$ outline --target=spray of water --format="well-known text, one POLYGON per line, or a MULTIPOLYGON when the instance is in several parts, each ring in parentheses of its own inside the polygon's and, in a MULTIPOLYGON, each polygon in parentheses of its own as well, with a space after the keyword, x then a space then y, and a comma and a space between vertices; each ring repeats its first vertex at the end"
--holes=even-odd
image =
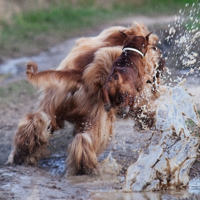
POLYGON ((140 191, 144 190, 149 191, 154 190, 183 188, 187 186, 189 181, 189 171, 192 165, 195 161, 197 157, 199 145, 199 138, 194 131, 189 129, 186 122, 189 119, 194 122, 195 126, 200 126, 200 122, 195 103, 194 97, 185 90, 183 86, 183 79, 189 76, 193 78, 198 77, 200 68, 199 65, 199 44, 200 32, 198 28, 200 26, 200 22, 197 17, 199 13, 199 3, 193 3, 189 12, 187 8, 189 4, 186 4, 186 8, 179 11, 179 15, 175 17, 175 22, 168 25, 169 29, 167 32, 164 43, 171 46, 170 51, 164 50, 164 55, 169 69, 165 75, 166 85, 166 94, 161 98, 157 108, 156 123, 156 133, 161 135, 159 142, 156 146, 152 141, 145 150, 141 150, 138 160, 128 168, 125 182, 124 191, 140 191), (176 73, 176 76, 172 76, 174 69, 181 71, 183 73, 176 73))
POLYGON ((190 10, 188 8, 189 4, 185 4, 185 9, 181 9, 176 17, 174 22, 168 25, 169 30, 160 33, 165 36, 165 40, 161 42, 161 47, 164 47, 164 55, 166 60, 166 64, 171 68, 171 71, 177 75, 172 77, 170 73, 165 77, 168 81, 168 85, 173 85, 178 83, 183 78, 185 78, 192 73, 195 77, 199 76, 199 69, 200 57, 198 53, 200 49, 199 45, 200 33, 199 26, 200 28, 199 13, 199 3, 193 3, 190 10), (175 73, 174 68, 176 71, 175 73), (178 75, 177 73, 178 70, 178 75))

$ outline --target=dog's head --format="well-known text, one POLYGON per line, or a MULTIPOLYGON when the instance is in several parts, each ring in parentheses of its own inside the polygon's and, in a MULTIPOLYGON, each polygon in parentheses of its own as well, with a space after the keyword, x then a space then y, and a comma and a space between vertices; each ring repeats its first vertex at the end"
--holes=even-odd
POLYGON ((120 33, 124 35, 125 39, 124 43, 124 47, 122 48, 134 48, 138 50, 144 54, 142 55, 145 55, 147 51, 147 47, 149 42, 149 36, 150 36, 152 32, 149 33, 146 37, 140 36, 130 35, 126 35, 124 32, 120 31, 120 33))
POLYGON ((132 106, 138 93, 135 87, 136 84, 139 84, 135 82, 137 80, 130 68, 124 68, 116 67, 104 86, 102 94, 103 94, 103 99, 105 110, 108 112, 111 108, 112 107, 120 107, 122 114, 127 114, 129 111, 130 106, 132 106))

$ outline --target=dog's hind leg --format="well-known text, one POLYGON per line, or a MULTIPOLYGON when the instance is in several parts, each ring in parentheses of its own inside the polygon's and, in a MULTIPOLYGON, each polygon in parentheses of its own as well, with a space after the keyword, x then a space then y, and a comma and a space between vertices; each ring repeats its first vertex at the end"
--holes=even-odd
POLYGON ((75 137, 71 143, 68 147, 68 156, 66 161, 67 163, 67 175, 74 175, 87 174, 91 174, 95 168, 98 162, 97 163, 97 158, 94 147, 93 146, 92 140, 89 134, 90 133, 84 132, 86 133, 79 133, 75 135, 75 137))
POLYGON ((20 121, 19 125, 14 137, 14 148, 8 159, 7 165, 8 164, 14 164, 12 163, 20 164, 24 163, 31 164, 37 164, 37 163, 40 158, 45 156, 47 152, 46 146, 47 146, 50 135, 50 120, 47 114, 43 112, 36 112, 32 114, 26 114, 24 118, 20 121))

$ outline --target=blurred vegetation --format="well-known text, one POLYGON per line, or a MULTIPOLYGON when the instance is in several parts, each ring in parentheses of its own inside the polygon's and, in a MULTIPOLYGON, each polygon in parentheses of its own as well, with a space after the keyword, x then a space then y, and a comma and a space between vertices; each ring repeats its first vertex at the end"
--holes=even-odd
POLYGON ((185 9, 185 5, 186 3, 190 5, 196 1, 188 0, 122 0, 66 0, 68 1, 60 0, 36 0, 34 1, 18 0, 13 1, 9 0, 1 0, 0 5, 0 56, 0 60, 3 57, 15 57, 36 54, 40 51, 45 50, 59 42, 63 41, 70 37, 81 36, 86 29, 97 26, 106 22, 124 17, 132 16, 137 14, 144 15, 163 15, 176 14, 179 9, 185 9))
POLYGON ((31 98, 33 98, 37 96, 36 91, 36 89, 25 80, 21 80, 23 81, 18 81, 13 84, 13 83, 8 84, 0 87, 0 105, 6 106, 6 105, 11 103, 17 104, 23 98, 21 97, 27 96, 31 98))

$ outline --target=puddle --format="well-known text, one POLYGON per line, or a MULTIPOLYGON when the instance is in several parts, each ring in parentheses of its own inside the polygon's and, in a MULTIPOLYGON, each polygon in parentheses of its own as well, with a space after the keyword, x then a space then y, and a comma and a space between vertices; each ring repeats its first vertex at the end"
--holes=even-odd
POLYGON ((39 161, 39 167, 48 171, 50 174, 55 175, 60 175, 60 176, 64 175, 66 166, 66 162, 65 164, 66 158, 68 156, 64 155, 62 156, 60 155, 54 155, 49 158, 43 159, 39 161))
MULTIPOLYGON (((144 181, 143 177, 148 177, 148 168, 141 169, 142 164, 146 164, 146 168, 148 166, 146 160, 150 160, 155 163, 155 170, 158 171, 160 167, 161 169, 160 173, 167 170, 162 170, 163 167, 166 167, 165 162, 160 158, 162 164, 158 165, 157 158, 150 158, 151 154, 156 155, 157 150, 161 147, 161 152, 159 149, 159 157, 167 157, 169 162, 171 162, 171 168, 176 162, 176 166, 180 161, 182 170, 179 170, 182 175, 175 178, 180 181, 185 181, 184 177, 187 173, 196 154, 196 139, 195 141, 195 145, 193 145, 193 136, 191 141, 187 141, 185 136, 191 137, 184 123, 186 118, 190 118, 198 125, 198 118, 194 109, 194 103, 193 99, 184 89, 182 85, 173 88, 170 92, 171 104, 166 106, 163 102, 163 106, 158 112, 159 120, 157 120, 157 128, 165 131, 161 138, 164 142, 166 136, 165 145, 171 146, 168 152, 162 150, 163 146, 154 142, 153 145, 148 147, 149 151, 144 151, 144 155, 140 152, 139 156, 140 156, 140 171, 135 180, 144 181), (173 132, 170 132, 171 123, 174 123, 174 128, 182 139, 176 143, 176 137, 175 140, 167 136, 173 132), (182 151, 181 156, 177 153, 182 151), (190 157, 191 160, 185 161, 190 157), (188 155, 184 152, 190 153, 188 155), (170 120, 166 121, 169 117, 170 120), (144 162, 141 160, 144 159, 144 162)), ((65 179, 71 185, 77 187, 83 187, 92 192, 91 199, 121 199, 128 200, 126 199, 145 200, 161 200, 159 199, 168 200, 173 198, 169 196, 170 194, 174 198, 186 198, 190 197, 192 193, 196 194, 200 194, 200 179, 189 181, 189 189, 179 190, 167 190, 155 192, 140 192, 142 193, 134 192, 126 193, 122 190, 125 184, 124 176, 109 175, 103 176, 78 176, 67 178, 65 179)), ((145 148, 144 141, 149 138, 149 136, 144 137, 148 132, 148 131, 143 133, 134 131, 131 120, 121 123, 122 128, 117 127, 116 137, 115 139, 118 143, 118 139, 122 145, 118 146, 119 153, 114 154, 118 158, 121 151, 122 153, 125 145, 131 145, 133 149, 138 149, 145 148), (138 146, 137 140, 140 140, 141 146, 138 146), (122 141, 123 137, 127 143, 122 141), (135 135, 135 138, 130 138, 135 135), (123 130, 121 134, 121 130, 123 130)), ((42 159, 39 163, 40 167, 47 170, 50 174, 64 176, 66 164, 65 165, 66 155, 57 154, 47 159, 42 159)), ((125 151, 124 155, 133 154, 133 150, 129 151, 125 151)), ((187 186, 187 177, 185 183, 187 186)), ((171 173, 175 169, 171 169, 171 173)), ((150 137, 152 135, 149 131, 150 137)), ((103 153, 107 155, 107 152, 103 153)), ((112 149, 111 145, 110 149, 112 149)))
POLYGON ((94 200, 103 200, 101 199, 108 200, 176 200, 190 197, 191 196, 193 192, 192 192, 185 190, 176 190, 170 191, 152 192, 144 192, 138 193, 140 192, 125 193, 121 191, 116 190, 114 191, 97 191, 92 193, 91 195, 91 199, 94 200))
POLYGON ((192 193, 199 195, 197 194, 200 194, 200 179, 194 179, 190 181, 188 187, 189 187, 188 190, 191 194, 192 193))

